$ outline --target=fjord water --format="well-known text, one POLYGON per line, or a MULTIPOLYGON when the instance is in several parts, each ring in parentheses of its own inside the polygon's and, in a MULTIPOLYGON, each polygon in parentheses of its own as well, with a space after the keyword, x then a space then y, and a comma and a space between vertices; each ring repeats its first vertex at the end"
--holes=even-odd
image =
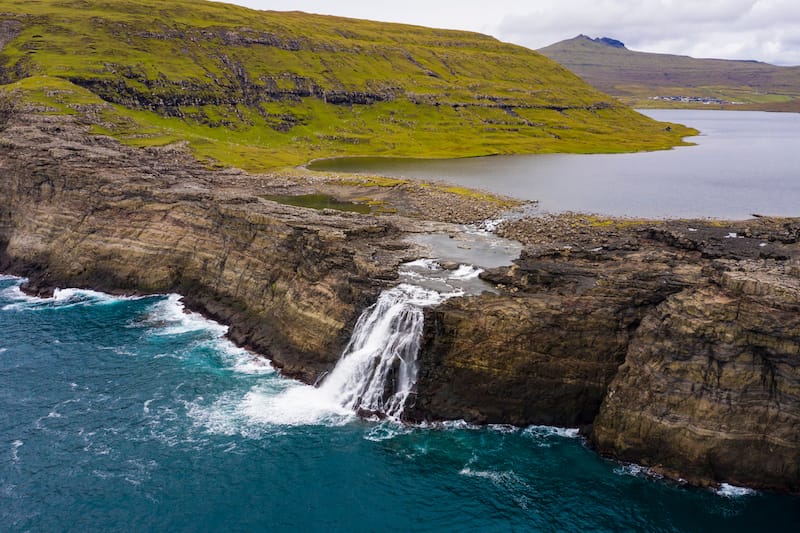
POLYGON ((458 422, 424 428, 361 420, 348 410, 325 402, 307 404, 311 388, 278 376, 264 361, 228 343, 222 336, 226 328, 184 311, 177 295, 123 299, 89 291, 61 290, 55 299, 42 300, 21 295, 17 278, 0 279, 0 531, 166 530, 224 531, 459 531, 616 530, 700 531, 789 530, 800 521, 800 503, 796 498, 755 493, 736 496, 730 487, 725 495, 655 480, 638 468, 599 459, 572 430, 550 428, 472 427, 458 422))
POLYGON ((661 121, 676 122, 699 129, 701 135, 686 139, 697 144, 665 151, 598 155, 556 154, 501 156, 447 160, 426 160, 371 158, 347 158, 317 161, 308 167, 312 169, 347 172, 357 172, 425 179, 437 179, 527 200, 539 200, 539 212, 575 211, 620 216, 667 218, 709 217, 727 219, 747 219, 753 214, 780 216, 799 216, 800 201, 800 114, 735 111, 696 110, 645 110, 644 114, 661 121))

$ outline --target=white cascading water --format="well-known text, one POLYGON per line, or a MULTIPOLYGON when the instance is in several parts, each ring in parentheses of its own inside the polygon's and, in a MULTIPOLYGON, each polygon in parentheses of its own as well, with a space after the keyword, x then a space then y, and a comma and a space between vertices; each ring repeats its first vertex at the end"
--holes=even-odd
POLYGON ((348 344, 334 369, 315 387, 282 381, 278 391, 271 385, 257 386, 247 394, 239 406, 249 419, 272 425, 345 424, 354 414, 383 416, 399 421, 409 397, 415 392, 418 367, 416 360, 424 325, 423 308, 438 304, 451 297, 467 294, 476 294, 491 288, 478 279, 479 268, 464 265, 454 270, 445 270, 434 260, 425 259, 403 264, 399 270, 401 284, 382 292, 377 301, 362 313, 354 329, 348 344))
MULTIPOLYGON (((488 266, 508 264, 519 255, 519 245, 474 229, 466 228, 458 237, 444 234, 420 240, 419 244, 440 252, 454 268, 444 268, 436 259, 421 259, 402 264, 398 270, 400 284, 383 292, 376 303, 363 312, 354 329, 350 341, 334 369, 314 387, 285 380, 268 380, 253 387, 235 406, 235 416, 244 415, 246 419, 267 426, 306 425, 316 424, 337 425, 348 423, 354 414, 384 416, 396 421, 400 419, 410 398, 415 392, 418 369, 417 356, 424 325, 423 308, 437 305, 451 297, 478 294, 495 290, 493 286, 479 278, 482 268, 472 265, 473 261, 488 266)), ((194 411, 196 416, 215 427, 225 427, 227 405, 223 402, 209 410, 201 408, 194 411)))
MULTIPOLYGON (((445 269, 434 259, 421 259, 403 264, 398 271, 400 284, 383 292, 375 303, 361 314, 346 348, 334 369, 315 387, 284 381, 272 382, 254 387, 238 405, 237 410, 251 420, 270 425, 342 424, 352 419, 353 414, 383 416, 399 421, 410 397, 415 392, 418 369, 417 356, 424 325, 423 308, 437 305, 451 297, 478 294, 493 290, 492 286, 478 278, 482 268, 463 263, 452 269, 445 269)), ((445 235, 440 241, 432 242, 429 246, 445 246, 462 251, 445 235)), ((492 254, 483 255, 481 260, 503 265, 492 254)), ((514 258, 504 249, 498 246, 495 255, 508 255, 507 262, 514 258)), ((466 251, 473 246, 472 241, 459 239, 466 251)), ((217 420, 214 413, 209 420, 217 420)), ((520 252, 515 248, 514 257, 520 252)))
POLYGON ((423 307, 436 305, 451 295, 404 283, 382 293, 375 304, 363 312, 357 323, 350 341, 337 365, 320 385, 320 392, 334 399, 345 408, 381 414, 391 418, 399 418, 416 382, 417 372, 416 358, 423 327, 423 307))

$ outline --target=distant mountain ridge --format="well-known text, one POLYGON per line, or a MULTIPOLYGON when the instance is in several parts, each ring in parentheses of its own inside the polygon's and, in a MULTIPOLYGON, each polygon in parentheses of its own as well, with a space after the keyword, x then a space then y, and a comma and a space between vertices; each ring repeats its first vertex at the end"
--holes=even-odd
POLYGON ((592 39, 585 34, 544 47, 538 51, 574 72, 595 87, 637 107, 719 107, 741 109, 757 109, 781 111, 800 111, 800 67, 783 67, 757 61, 713 59, 700 59, 687 56, 630 51, 621 41, 608 37, 592 39))
POLYGON ((612 38, 606 37, 602 37, 600 38, 592 39, 593 41, 601 43, 616 48, 626 48, 624 43, 618 40, 612 38))

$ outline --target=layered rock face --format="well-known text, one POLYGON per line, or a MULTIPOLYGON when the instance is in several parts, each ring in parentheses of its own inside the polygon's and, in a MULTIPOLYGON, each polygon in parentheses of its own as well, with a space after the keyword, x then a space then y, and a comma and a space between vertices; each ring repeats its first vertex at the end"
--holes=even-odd
POLYGON ((800 279, 777 270, 769 272, 726 271, 719 276, 719 283, 693 288, 668 299, 645 318, 630 344, 624 364, 611 384, 590 437, 599 449, 614 456, 651 465, 673 476, 695 481, 718 480, 744 485, 800 491, 800 279))
POLYGON ((571 426, 591 424, 610 382, 623 360, 631 337, 647 311, 671 294, 681 290, 700 269, 689 267, 676 271, 661 262, 642 269, 642 258, 623 260, 594 253, 598 259, 566 259, 557 253, 540 255, 524 254, 515 267, 492 271, 483 277, 505 288, 504 294, 452 300, 429 312, 426 337, 420 358, 422 371, 419 383, 418 413, 447 418, 466 418, 472 421, 571 426))
POLYGON ((91 287, 112 292, 181 292, 191 306, 231 325, 230 338, 269 356, 286 374, 311 381, 336 361, 358 315, 377 295, 386 279, 395 278, 395 267, 408 245, 396 241, 400 233, 390 221, 362 215, 294 208, 261 199, 254 191, 276 185, 281 180, 247 176, 234 171, 210 172, 178 149, 130 150, 107 138, 88 136, 68 118, 26 114, 5 130, 0 155, 0 198, 0 268, 30 277, 29 290, 46 293, 56 286, 91 287))
POLYGON ((514 267, 487 272, 484 278, 497 284, 503 293, 450 301, 428 313, 416 403, 410 414, 416 419, 463 418, 477 422, 578 425, 601 452, 617 458, 649 465, 667 475, 697 483, 727 482, 797 492, 800 488, 800 274, 798 267, 800 226, 797 221, 757 221, 729 224, 703 222, 619 223, 612 227, 565 218, 523 221, 505 228, 505 232, 528 243, 527 251, 514 267))

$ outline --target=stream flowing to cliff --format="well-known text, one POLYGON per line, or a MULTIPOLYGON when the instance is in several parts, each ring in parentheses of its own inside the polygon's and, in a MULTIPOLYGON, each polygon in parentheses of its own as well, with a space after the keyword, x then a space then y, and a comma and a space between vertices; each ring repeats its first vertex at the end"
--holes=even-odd
MULTIPOLYGON (((122 298, 84 290, 62 290, 52 300, 23 296, 18 278, 0 277, 0 531, 174 531, 577 531, 718 531, 793 530, 800 521, 798 498, 750 492, 731 487, 715 492, 662 481, 641 468, 602 459, 586 446, 573 429, 547 427, 474 426, 457 421, 423 427, 362 419, 317 388, 280 377, 265 360, 234 346, 223 337, 227 328, 185 310, 178 295, 122 298)), ((409 266, 402 282, 446 294, 459 277, 476 284, 474 268, 442 269, 430 261, 409 266)))

